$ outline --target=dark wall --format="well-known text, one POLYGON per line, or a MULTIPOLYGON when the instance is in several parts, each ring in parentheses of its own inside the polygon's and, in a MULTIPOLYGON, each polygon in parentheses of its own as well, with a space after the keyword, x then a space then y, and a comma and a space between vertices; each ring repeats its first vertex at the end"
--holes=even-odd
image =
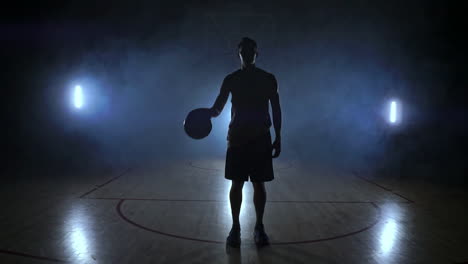
POLYGON ((240 1, 225 3, 132 2, 118 1, 112 4, 77 1, 68 1, 13 8, 5 12, 1 28, 3 68, 5 120, 4 139, 11 167, 37 166, 69 166, 79 160, 81 164, 105 162, 113 164, 126 164, 166 158, 192 158, 196 156, 223 156, 229 113, 229 104, 220 118, 213 120, 213 134, 203 141, 191 141, 183 133, 180 125, 187 112, 196 107, 207 107, 211 105, 225 75, 239 68, 235 47, 241 37, 250 36, 258 41, 260 52, 257 65, 275 74, 279 83, 284 116, 284 133, 285 155, 293 153, 303 159, 347 168, 365 168, 378 169, 379 173, 400 177, 428 177, 424 171, 451 171, 443 177, 459 179, 463 171, 465 122, 466 50, 462 39, 464 16, 459 5, 423 1, 322 1, 249 3, 240 1), (399 98, 404 108, 402 123, 395 127, 388 126, 386 105, 391 98, 399 98), (70 106, 69 91, 78 83, 84 87, 89 100, 83 111, 77 111, 70 106))

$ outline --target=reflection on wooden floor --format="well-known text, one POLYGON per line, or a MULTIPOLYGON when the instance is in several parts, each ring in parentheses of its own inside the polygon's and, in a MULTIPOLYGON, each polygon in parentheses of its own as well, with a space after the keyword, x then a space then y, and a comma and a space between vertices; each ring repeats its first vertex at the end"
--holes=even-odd
POLYGON ((228 198, 230 182, 224 179, 224 161, 215 159, 161 162, 138 167, 100 170, 84 173, 68 173, 60 177, 49 178, 45 175, 36 175, 2 186, 1 198, 3 211, 0 220, 0 263, 37 263, 58 262, 81 263, 461 263, 468 260, 466 196, 461 190, 421 183, 392 181, 354 171, 342 171, 292 160, 280 160, 275 163, 275 180, 267 184, 268 200, 265 215, 265 226, 272 242, 271 246, 259 249, 254 246, 252 234, 255 221, 251 185, 246 185, 241 213, 242 245, 240 249, 227 248, 224 241, 232 223, 228 198))

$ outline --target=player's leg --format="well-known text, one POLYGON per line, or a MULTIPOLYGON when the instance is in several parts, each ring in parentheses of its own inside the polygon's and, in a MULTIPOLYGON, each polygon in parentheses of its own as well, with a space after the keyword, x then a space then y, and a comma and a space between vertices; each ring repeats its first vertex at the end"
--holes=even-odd
POLYGON ((267 196, 265 187, 264 182, 252 182, 254 190, 253 200, 256 212, 256 225, 263 225, 263 218, 266 202, 267 196))
POLYGON ((234 247, 239 247, 241 242, 240 231, 240 225, 239 216, 241 207, 242 199, 242 192, 244 181, 232 180, 232 183, 229 195, 230 199, 232 218, 233 224, 230 232, 227 238, 227 245, 234 247))
POLYGON ((242 202, 242 191, 244 183, 244 181, 242 181, 232 180, 232 183, 229 196, 230 198, 231 210, 232 214, 233 226, 240 226, 239 216, 242 202))
POLYGON ((269 245, 269 238, 265 231, 263 223, 263 218, 266 202, 266 196, 267 198, 264 182, 252 182, 254 189, 254 202, 256 213, 257 220, 254 231, 254 242, 259 246, 269 245))
POLYGON ((265 186, 265 182, 271 181, 274 179, 273 164, 272 166, 271 137, 269 133, 258 139, 258 141, 253 144, 252 169, 250 177, 253 185, 254 191, 253 200, 256 212, 256 223, 254 233, 254 237, 255 243, 259 246, 263 246, 269 244, 269 238, 265 231, 263 223, 263 219, 267 197, 265 186))

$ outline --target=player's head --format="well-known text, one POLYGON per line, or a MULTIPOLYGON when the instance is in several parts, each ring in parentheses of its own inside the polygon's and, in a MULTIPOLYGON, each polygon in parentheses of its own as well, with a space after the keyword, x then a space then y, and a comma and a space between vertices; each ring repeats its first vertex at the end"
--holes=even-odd
POLYGON ((245 65, 254 64, 257 56, 258 55, 257 48, 257 44, 254 40, 247 37, 244 37, 238 45, 239 56, 241 60, 241 62, 245 65))

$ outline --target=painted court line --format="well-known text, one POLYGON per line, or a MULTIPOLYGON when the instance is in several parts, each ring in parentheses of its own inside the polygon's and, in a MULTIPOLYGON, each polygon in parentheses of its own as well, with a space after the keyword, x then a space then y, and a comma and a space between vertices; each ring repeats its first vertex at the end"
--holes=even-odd
MULTIPOLYGON (((116 206, 116 210, 119 216, 126 222, 138 228, 154 233, 169 237, 200 242, 218 244, 222 244, 226 243, 225 240, 217 240, 201 239, 193 237, 186 236, 168 233, 163 231, 148 227, 138 223, 132 220, 125 215, 122 210, 122 205, 127 199, 120 199, 119 203, 116 206)), ((271 242, 270 245, 281 245, 302 244, 306 244, 326 241, 338 239, 355 235, 363 232, 375 226, 381 219, 381 210, 379 206, 371 202, 366 204, 372 205, 377 211, 377 216, 375 220, 368 225, 364 227, 357 230, 342 234, 323 238, 302 240, 294 241, 281 241, 271 242)), ((332 201, 327 203, 333 203, 332 201)))
POLYGON ((59 259, 48 257, 32 255, 33 254, 24 253, 15 251, 5 250, 0 249, 0 254, 5 254, 18 256, 30 258, 38 260, 42 260, 46 261, 62 263, 66 263, 68 261, 66 261, 59 259))
POLYGON ((379 188, 380 188, 401 198, 405 200, 408 203, 415 203, 414 201, 408 198, 403 195, 396 192, 389 188, 383 186, 375 182, 364 177, 359 175, 358 173, 354 171, 353 173, 355 177, 356 177, 379 188))
MULTIPOLYGON (((215 202, 217 203, 222 202, 224 203, 229 201, 225 200, 203 199, 179 199, 157 198, 105 197, 86 197, 87 195, 112 182, 116 180, 127 173, 131 169, 128 169, 117 176, 110 179, 102 184, 96 185, 96 187, 83 194, 80 198, 100 200, 114 200, 119 201, 116 206, 116 210, 118 214, 124 221, 141 229, 151 232, 170 237, 208 243, 217 243, 215 244, 225 243, 225 241, 209 240, 196 238, 180 235, 172 234, 159 230, 144 226, 128 218, 122 211, 122 204, 126 201, 146 201, 169 202, 215 202)), ((381 211, 377 201, 323 201, 317 200, 313 201, 301 200, 272 200, 267 203, 304 203, 353 204, 370 204, 378 211, 378 215, 375 220, 369 225, 363 228, 344 234, 324 238, 296 241, 281 241, 273 242, 270 244, 275 245, 302 244, 319 242, 337 239, 358 234, 367 230, 375 226, 380 221, 381 215, 381 211)), ((355 175, 360 179, 376 186, 386 191, 396 195, 404 199, 405 203, 413 201, 399 194, 394 192, 390 189, 376 183, 360 176, 355 175)), ((214 171, 219 171, 219 169, 207 168, 196 166, 191 161, 188 165, 195 168, 214 171)), ((291 163, 286 169, 292 167, 291 163)))
MULTIPOLYGON (((230 201, 226 200, 204 199, 183 199, 161 198, 149 198, 127 197, 85 197, 82 199, 105 200, 114 200, 121 201, 119 200, 138 201, 144 201, 167 202, 208 202, 223 203, 227 203, 230 201)), ((267 203, 317 203, 317 204, 321 203, 350 204, 366 204, 373 203, 377 204, 386 203, 408 203, 405 201, 376 201, 344 200, 267 200, 267 203)))
MULTIPOLYGON (((199 169, 203 170, 212 171, 224 171, 224 169, 211 168, 199 166, 200 165, 195 165, 193 161, 190 161, 188 164, 188 166, 199 169)), ((281 167, 274 169, 275 171, 286 170, 291 168, 295 166, 294 165, 292 161, 289 161, 287 165, 283 167, 281 167)))
MULTIPOLYGON (((119 202, 116 206, 116 210, 118 214, 124 221, 141 229, 151 232, 170 237, 200 242, 220 244, 226 241, 222 241, 202 239, 173 234, 150 228, 135 222, 127 217, 122 211, 122 205, 126 200, 143 201, 179 202, 229 202, 226 200, 198 199, 176 199, 154 198, 135 198, 113 197, 84 197, 87 195, 106 185, 127 173, 129 170, 128 168, 126 171, 102 184, 101 184, 82 195, 80 198, 102 200, 118 200, 119 202)), ((315 201, 299 200, 295 201, 289 200, 274 200, 266 202, 273 203, 325 203, 332 204, 330 203, 343 204, 371 204, 378 212, 376 219, 369 225, 357 230, 347 233, 324 238, 295 241, 282 241, 272 242, 271 245, 306 244, 338 239, 358 234, 367 230, 375 226, 381 220, 381 211, 379 206, 373 202, 369 201, 315 201)), ((190 166, 195 167, 191 162, 190 166)), ((199 168, 203 170, 208 168, 199 168)))
POLYGON ((86 192, 80 196, 78 197, 80 198, 84 198, 88 195, 110 183, 116 180, 121 177, 127 173, 132 170, 132 168, 128 168, 126 169, 118 175, 101 184, 95 185, 96 187, 86 192))

